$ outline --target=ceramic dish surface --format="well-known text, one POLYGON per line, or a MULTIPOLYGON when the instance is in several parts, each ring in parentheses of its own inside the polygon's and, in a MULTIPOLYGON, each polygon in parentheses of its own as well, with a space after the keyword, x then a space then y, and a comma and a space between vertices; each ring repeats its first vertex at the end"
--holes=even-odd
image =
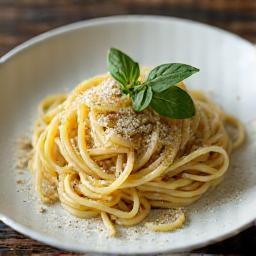
POLYGON ((0 59, 0 217, 3 222, 20 232, 32 238, 59 248, 83 252, 112 253, 151 253, 188 251, 226 238, 236 234, 251 224, 256 218, 256 112, 256 52, 253 45, 237 36, 219 29, 198 23, 174 18, 147 16, 119 16, 80 22, 56 29, 32 39, 11 51, 0 59), (152 66, 168 62, 182 62, 200 68, 200 73, 188 79, 186 84, 191 88, 201 89, 222 106, 226 112, 233 114, 245 124, 247 134, 246 143, 232 155, 230 167, 223 182, 216 188, 210 191, 197 202, 186 209, 187 221, 183 228, 172 233, 156 233, 146 230, 143 226, 127 228, 118 227, 119 237, 109 238, 100 220, 80 220, 71 216, 57 204, 53 206, 42 206, 36 197, 34 190, 29 187, 30 173, 21 174, 15 168, 16 139, 25 134, 30 134, 37 112, 37 106, 41 99, 50 94, 66 92, 71 90, 81 81, 92 76, 106 72, 106 52, 111 47, 115 47, 123 50, 143 65, 152 66), (21 178, 27 184, 16 184, 21 178), (42 213, 41 207, 46 207, 46 211, 42 213))

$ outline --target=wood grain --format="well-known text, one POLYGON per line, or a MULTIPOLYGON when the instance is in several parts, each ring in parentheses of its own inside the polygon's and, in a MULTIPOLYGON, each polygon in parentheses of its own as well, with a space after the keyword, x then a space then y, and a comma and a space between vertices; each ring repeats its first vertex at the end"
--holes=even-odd
MULTIPOLYGON (((148 14, 172 16, 195 20, 223 28, 239 35, 256 44, 256 0, 0 0, 0 56, 4 54, 17 45, 38 34, 63 25, 77 21, 98 17, 122 14, 148 14)), ((47 246, 23 236, 0 222, 0 254, 17 255, 27 255, 40 253, 40 255, 71 255, 71 253, 61 251, 57 249, 47 246)), ((227 240, 195 251, 195 253, 220 254, 254 254, 256 251, 256 227, 252 227, 233 238, 227 240)))
POLYGON ((43 32, 62 25, 77 21, 96 17, 123 14, 149 14, 173 16, 196 20, 223 28, 235 33, 253 42, 256 42, 256 0, 85 0, 75 0, 71 1, 65 0, 57 0, 53 1, 49 0, 0 0, 0 56, 15 46, 28 39, 43 32))

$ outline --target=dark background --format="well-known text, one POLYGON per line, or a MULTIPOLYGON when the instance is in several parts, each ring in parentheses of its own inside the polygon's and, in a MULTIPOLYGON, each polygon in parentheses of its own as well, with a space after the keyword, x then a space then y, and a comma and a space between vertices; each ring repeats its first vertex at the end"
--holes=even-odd
MULTIPOLYGON (((32 37, 41 33, 60 26, 77 21, 98 17, 122 14, 150 14, 172 16, 195 20, 220 27, 237 34, 245 38, 253 43, 256 43, 256 0, 68 0, 0 0, 0 57, 14 47, 32 37)), ((0 254, 5 253, 13 255, 21 255, 33 253, 52 253, 56 256, 56 253, 69 254, 44 245, 25 237, 9 228, 0 221, 0 254)), ((256 254, 256 227, 252 227, 233 238, 195 251, 195 253, 211 254, 215 253, 220 254, 256 254)))
POLYGON ((0 0, 0 56, 16 45, 36 35, 56 27, 80 20, 88 19, 96 17, 123 14, 152 14, 173 16, 191 19, 210 24, 220 27, 235 33, 251 41, 256 43, 256 0, 68 0, 0 0))

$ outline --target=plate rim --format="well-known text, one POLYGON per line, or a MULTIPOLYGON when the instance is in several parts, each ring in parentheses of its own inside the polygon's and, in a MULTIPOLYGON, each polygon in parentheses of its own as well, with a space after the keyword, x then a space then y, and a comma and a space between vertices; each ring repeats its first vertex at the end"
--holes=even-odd
MULTIPOLYGON (((102 17, 79 21, 55 28, 31 38, 28 40, 15 47, 1 57, 0 58, 0 68, 11 59, 25 50, 33 47, 33 46, 58 36, 78 29, 112 24, 119 22, 136 22, 141 21, 145 22, 150 21, 167 21, 190 23, 224 33, 254 48, 254 45, 249 41, 233 33, 211 25, 188 19, 179 18, 170 16, 156 15, 117 15, 102 17)), ((45 235, 15 221, 15 220, 0 212, 0 220, 7 225, 17 231, 35 240, 54 247, 57 248, 76 252, 97 253, 112 254, 116 254, 116 253, 125 255, 138 254, 166 253, 181 252, 187 252, 197 248, 201 248, 210 244, 222 241, 235 235, 241 232, 252 225, 256 219, 256 215, 254 219, 245 223, 239 227, 224 233, 211 239, 200 242, 195 242, 187 245, 183 245, 172 249, 168 248, 151 251, 144 250, 140 252, 124 252, 119 250, 111 251, 111 252, 103 250, 90 250, 77 246, 60 242, 55 238, 45 235)))
POLYGON ((127 14, 129 15, 116 15, 82 20, 61 26, 55 28, 35 36, 31 38, 16 46, 5 54, 0 57, 0 65, 3 64, 24 50, 32 47, 37 44, 47 40, 55 37, 61 34, 64 34, 74 30, 86 27, 90 27, 109 24, 118 22, 131 21, 135 22, 136 21, 153 21, 151 20, 160 21, 174 21, 186 23, 190 23, 208 28, 216 31, 223 32, 228 35, 241 41, 249 46, 254 47, 253 43, 238 35, 224 29, 211 25, 197 21, 189 19, 180 18, 171 16, 139 14, 139 15, 127 14))
POLYGON ((215 243, 220 242, 233 236, 238 234, 244 230, 248 228, 253 224, 254 220, 250 222, 246 223, 239 228, 223 234, 215 238, 204 241, 200 243, 194 242, 189 245, 185 246, 180 246, 174 249, 159 249, 154 251, 150 251, 146 250, 138 252, 125 252, 121 250, 117 250, 109 252, 104 250, 105 249, 99 250, 86 250, 78 246, 63 243, 59 241, 55 238, 49 237, 31 229, 15 221, 11 218, 4 215, 0 213, 0 219, 3 223, 12 228, 18 232, 32 239, 45 244, 46 245, 54 247, 63 250, 81 253, 92 253, 101 254, 103 253, 107 255, 116 255, 114 254, 123 255, 146 255, 159 254, 170 253, 185 252, 189 252, 195 249, 199 249, 208 245, 215 243))

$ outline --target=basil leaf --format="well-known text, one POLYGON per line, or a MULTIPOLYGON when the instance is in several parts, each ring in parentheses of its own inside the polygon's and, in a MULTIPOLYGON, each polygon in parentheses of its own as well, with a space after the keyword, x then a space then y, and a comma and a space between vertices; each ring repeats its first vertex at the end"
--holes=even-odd
POLYGON ((136 109, 134 110, 139 112, 141 111, 148 107, 151 101, 153 93, 152 94, 152 89, 149 87, 144 87, 143 89, 138 92, 132 97, 133 101, 133 108, 136 109))
POLYGON ((189 65, 178 63, 168 63, 170 64, 165 64, 158 66, 152 70, 151 71, 148 76, 146 83, 147 85, 152 87, 153 91, 157 92, 161 92, 176 84, 181 81, 182 81, 193 74, 199 71, 200 70, 196 68, 189 65))
POLYGON ((140 71, 138 63, 134 62, 129 56, 117 49, 113 48, 111 48, 108 53, 108 69, 114 79, 116 80, 124 86, 128 88, 133 86, 134 83, 138 80, 140 73, 140 71))
POLYGON ((157 112, 161 115, 174 119, 182 119, 189 118, 195 115, 195 107, 192 99, 189 94, 185 91, 176 86, 173 86, 168 89, 162 92, 158 93, 154 93, 152 99, 150 103, 150 106, 157 112))

